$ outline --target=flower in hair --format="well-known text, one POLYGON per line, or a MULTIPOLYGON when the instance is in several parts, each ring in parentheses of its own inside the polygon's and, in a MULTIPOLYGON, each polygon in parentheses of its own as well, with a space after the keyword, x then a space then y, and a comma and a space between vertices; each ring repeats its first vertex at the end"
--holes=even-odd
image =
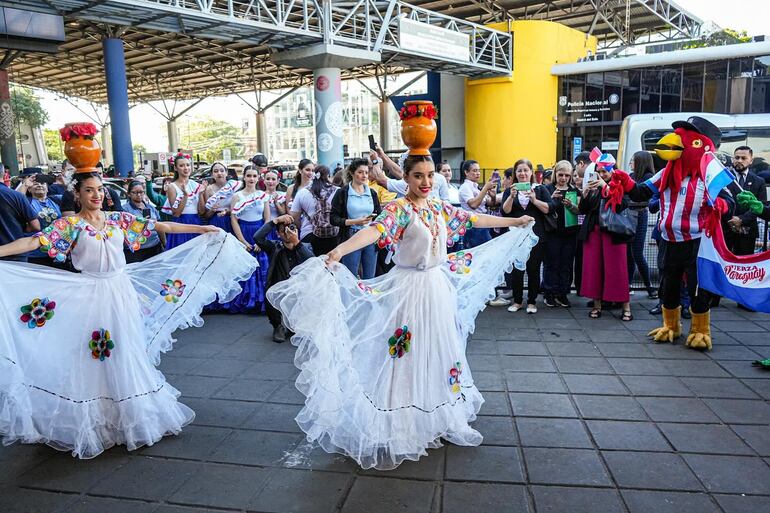
POLYGON ((191 160, 191 155, 180 152, 177 153, 177 154, 169 156, 168 161, 170 166, 172 166, 175 164, 175 160, 179 158, 184 158, 188 160, 191 160))
POLYGON ((321 175, 320 176, 320 172, 315 172, 313 176, 315 180, 316 179, 320 179, 321 175))

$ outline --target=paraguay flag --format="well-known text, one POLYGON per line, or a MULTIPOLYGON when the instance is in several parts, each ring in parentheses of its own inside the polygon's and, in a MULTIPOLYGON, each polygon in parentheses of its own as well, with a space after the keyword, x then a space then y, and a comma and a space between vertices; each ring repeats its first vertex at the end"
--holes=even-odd
POLYGON ((755 311, 770 313, 770 251, 744 256, 737 256, 732 254, 725 245, 721 225, 717 224, 713 237, 702 236, 697 261, 699 286, 711 292, 733 300, 755 311))
POLYGON ((707 152, 702 156, 700 165, 707 188, 709 205, 713 204, 713 200, 716 199, 721 190, 734 181, 734 177, 730 171, 724 167, 715 155, 711 152, 707 152))

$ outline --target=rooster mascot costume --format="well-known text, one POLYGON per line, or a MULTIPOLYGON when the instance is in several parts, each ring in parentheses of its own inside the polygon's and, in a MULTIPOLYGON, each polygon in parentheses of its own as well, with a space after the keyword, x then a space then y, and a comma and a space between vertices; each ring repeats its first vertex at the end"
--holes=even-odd
POLYGON ((668 164, 650 179, 640 184, 635 183, 628 174, 622 171, 615 171, 606 192, 608 206, 620 203, 625 192, 633 201, 646 201, 658 193, 660 200, 660 217, 658 223, 661 235, 661 294, 663 326, 653 330, 648 334, 657 342, 673 342, 682 332, 681 320, 680 289, 683 276, 687 275, 687 285, 692 302, 691 306, 692 322, 686 345, 696 349, 711 349, 710 310, 713 294, 698 287, 696 263, 701 236, 711 223, 718 222, 720 217, 728 218, 734 204, 729 193, 723 190, 717 198, 708 198, 705 174, 701 167, 701 159, 706 152, 714 152, 720 143, 721 135, 720 129, 704 118, 694 116, 685 121, 677 121, 672 124, 675 131, 664 136, 656 144, 655 153, 668 164))

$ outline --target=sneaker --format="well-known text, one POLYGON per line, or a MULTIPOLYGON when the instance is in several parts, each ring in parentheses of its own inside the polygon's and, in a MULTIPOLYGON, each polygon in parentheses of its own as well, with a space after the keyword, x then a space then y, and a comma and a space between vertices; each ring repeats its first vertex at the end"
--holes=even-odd
POLYGON ((681 317, 684 319, 691 319, 692 315, 689 308, 690 307, 686 308, 683 307, 681 313, 681 317))
POLYGON ((286 331, 283 325, 278 325, 273 331, 272 340, 277 343, 282 343, 286 341, 286 331))
POLYGON ((498 294, 498 297, 509 300, 513 298, 513 294, 512 290, 507 289, 502 291, 498 294))
POLYGON ((552 297, 544 297, 544 302, 545 306, 550 307, 554 307, 558 306, 554 298, 552 297))
POLYGON ((635 295, 635 290, 630 290, 629 293, 630 297, 631 296, 635 295))
POLYGON ((515 312, 519 311, 522 307, 522 305, 520 304, 515 303, 510 306, 506 309, 510 312, 515 312))
POLYGON ((652 315, 660 315, 662 312, 662 308, 660 303, 648 311, 652 315))
POLYGON ((571 308, 571 303, 565 294, 564 296, 557 296, 555 299, 556 303, 560 306, 566 308, 571 308))
POLYGON ((532 304, 528 304, 526 308, 526 313, 529 314, 534 314, 538 312, 536 305, 532 304))
POLYGON ((508 306, 510 303, 509 299, 503 298, 501 294, 497 294, 499 295, 494 299, 488 302, 489 306, 496 306, 494 307, 503 306, 508 306))

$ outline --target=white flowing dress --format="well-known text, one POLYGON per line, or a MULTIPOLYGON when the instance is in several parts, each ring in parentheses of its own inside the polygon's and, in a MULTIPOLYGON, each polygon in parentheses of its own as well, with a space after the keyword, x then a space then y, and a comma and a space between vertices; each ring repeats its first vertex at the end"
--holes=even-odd
POLYGON ((286 324, 296 334, 291 340, 297 347, 295 365, 301 370, 295 385, 306 397, 305 405, 295 419, 310 441, 318 442, 326 451, 346 454, 364 468, 393 469, 405 460, 416 460, 427 453, 425 449, 441 447, 441 437, 457 445, 480 445, 483 436, 469 426, 483 403, 465 356, 466 339, 474 329, 476 316, 494 294, 494 287, 513 266, 524 270, 531 248, 538 242, 530 227, 517 228, 473 250, 447 255, 447 241, 454 242, 472 225, 473 214, 433 199, 430 208, 418 212, 402 198, 387 205, 373 224, 381 231, 380 246, 395 246, 395 267, 383 276, 360 282, 342 265, 336 263, 328 270, 323 258, 313 258, 296 268, 289 279, 270 287, 266 297, 282 313, 286 324), (431 223, 438 223, 438 241, 434 246, 431 223))
POLYGON ((175 329, 202 325, 200 310, 217 297, 225 302, 241 291, 237 282, 252 274, 257 264, 236 240, 223 232, 209 233, 143 262, 126 265, 123 244, 137 250, 148 235, 153 222, 122 213, 105 213, 106 225, 101 232, 76 216, 57 220, 40 234, 41 244, 51 257, 61 261, 68 252, 79 274, 31 264, 0 262, 0 318, 3 328, 0 332, 0 433, 3 443, 44 443, 82 458, 92 458, 116 444, 124 444, 130 450, 156 442, 167 434, 176 434, 195 417, 192 410, 177 401, 179 393, 156 368, 161 353, 171 349, 175 329))

